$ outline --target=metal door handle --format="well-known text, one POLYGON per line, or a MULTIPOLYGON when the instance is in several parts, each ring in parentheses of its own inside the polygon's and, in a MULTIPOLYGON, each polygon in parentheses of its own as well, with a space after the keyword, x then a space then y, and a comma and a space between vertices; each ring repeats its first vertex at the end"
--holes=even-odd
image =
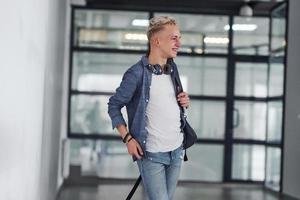
POLYGON ((239 110, 236 108, 233 109, 234 113, 234 119, 233 128, 237 128, 239 126, 240 122, 240 117, 239 110))

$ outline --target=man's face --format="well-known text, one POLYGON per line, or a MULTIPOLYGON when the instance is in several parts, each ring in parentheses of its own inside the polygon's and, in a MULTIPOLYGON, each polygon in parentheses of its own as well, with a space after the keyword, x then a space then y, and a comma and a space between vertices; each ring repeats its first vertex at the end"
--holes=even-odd
POLYGON ((160 31, 157 35, 157 39, 159 43, 159 48, 161 51, 161 55, 165 58, 173 58, 177 56, 177 52, 181 44, 180 43, 181 35, 178 26, 174 25, 166 25, 163 30, 160 31))

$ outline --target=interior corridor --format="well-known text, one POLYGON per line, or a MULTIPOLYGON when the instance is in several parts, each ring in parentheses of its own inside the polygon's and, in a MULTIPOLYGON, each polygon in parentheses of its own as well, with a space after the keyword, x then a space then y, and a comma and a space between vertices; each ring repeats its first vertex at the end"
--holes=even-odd
MULTIPOLYGON (((300 200, 300 77, 300 0, 193 0, 189 1, 145 0, 30 0, 22 1, 1 1, 0 14, 0 96, 0 200, 124 200, 130 191, 139 172, 116 130, 112 129, 107 110, 108 99, 115 93, 125 71, 147 53, 149 43, 145 34, 147 24, 153 16, 167 15, 178 19, 182 36, 182 44, 176 59, 185 91, 191 96, 191 106, 187 111, 188 121, 196 131, 198 140, 194 146, 188 150, 189 161, 183 165, 174 200, 300 200)), ((145 200, 145 192, 141 184, 131 200, 145 200)), ((124 109, 124 119, 128 117, 124 109)))

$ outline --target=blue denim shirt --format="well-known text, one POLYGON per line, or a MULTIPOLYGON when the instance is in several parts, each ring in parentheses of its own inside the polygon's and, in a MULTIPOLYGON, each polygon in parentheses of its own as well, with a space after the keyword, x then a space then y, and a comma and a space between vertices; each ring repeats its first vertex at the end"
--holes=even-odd
MULTIPOLYGON (((145 151, 147 135, 146 126, 146 109, 149 99, 150 93, 150 89, 152 77, 152 73, 148 67, 149 64, 147 56, 142 56, 141 60, 128 69, 123 76, 120 86, 116 89, 116 93, 109 99, 108 106, 108 113, 112 121, 112 128, 114 128, 121 124, 127 125, 122 115, 121 110, 124 106, 126 106, 128 118, 128 127, 129 131, 134 138, 139 142, 143 150, 145 151)), ((171 78, 174 86, 175 94, 179 92, 175 86, 175 81, 174 77, 178 72, 176 65, 171 58, 168 62, 172 65, 173 70, 171 74, 171 78)))

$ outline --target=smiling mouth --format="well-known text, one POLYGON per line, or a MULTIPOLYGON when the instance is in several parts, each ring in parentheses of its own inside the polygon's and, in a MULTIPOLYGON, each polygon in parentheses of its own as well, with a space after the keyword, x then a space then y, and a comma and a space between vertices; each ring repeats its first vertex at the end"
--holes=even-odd
POLYGON ((179 48, 173 48, 172 50, 177 53, 178 49, 179 48))

